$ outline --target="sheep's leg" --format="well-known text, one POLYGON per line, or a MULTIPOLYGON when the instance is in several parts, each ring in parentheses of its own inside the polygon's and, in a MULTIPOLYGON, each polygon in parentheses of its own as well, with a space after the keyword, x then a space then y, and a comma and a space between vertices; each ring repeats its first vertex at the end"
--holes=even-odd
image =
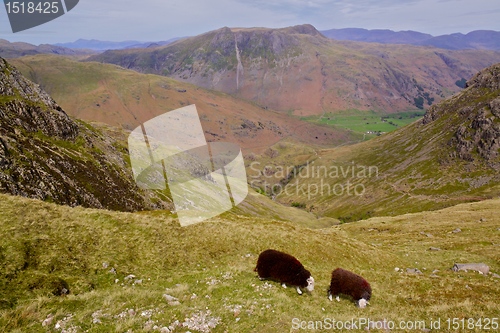
POLYGON ((303 295, 301 294, 303 293, 299 287, 296 288, 296 289, 299 295, 303 295))
POLYGON ((282 283, 282 287, 285 288, 287 288, 285 283, 282 283))
POLYGON ((333 299, 333 297, 331 293, 328 294, 328 298, 331 302, 333 299))
POLYGON ((265 279, 265 278, 258 276, 260 277, 258 277, 260 281, 266 280, 265 279))
POLYGON ((341 297, 337 296, 336 297, 337 302, 340 302, 340 298, 341 297))

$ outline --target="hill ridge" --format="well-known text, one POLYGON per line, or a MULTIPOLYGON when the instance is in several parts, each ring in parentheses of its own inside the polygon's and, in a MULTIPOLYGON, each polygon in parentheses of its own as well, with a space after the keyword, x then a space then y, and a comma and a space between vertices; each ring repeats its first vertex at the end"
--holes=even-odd
POLYGON ((4 60, 0 58, 0 164, 0 192, 14 194, 67 205, 103 208, 127 211, 134 211, 157 207, 167 208, 172 203, 157 193, 147 194, 140 190, 127 172, 126 150, 106 134, 85 123, 71 119, 55 101, 37 85, 24 78, 19 71, 4 60))
POLYGON ((321 116, 327 113, 353 109, 389 113, 422 109, 460 90, 457 81, 468 79, 478 71, 500 60, 500 52, 486 51, 452 51, 426 47, 395 45, 372 45, 364 43, 334 41, 324 36, 310 24, 280 29, 256 28, 249 29, 223 28, 200 35, 180 40, 166 46, 148 49, 109 51, 89 57, 87 61, 107 62, 140 72, 167 76, 202 87, 225 92, 270 108, 298 116, 321 116))

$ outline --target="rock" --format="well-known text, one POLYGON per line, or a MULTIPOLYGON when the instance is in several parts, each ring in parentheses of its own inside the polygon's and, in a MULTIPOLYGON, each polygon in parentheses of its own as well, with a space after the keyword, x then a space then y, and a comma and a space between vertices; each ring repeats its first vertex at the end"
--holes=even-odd
POLYGON ((169 328, 167 327, 163 327, 160 329, 160 333, 169 333, 171 332, 169 328))
POLYGON ((463 231, 459 228, 456 229, 451 232, 454 233, 459 233, 463 231))
POLYGON ((465 271, 466 273, 469 269, 470 270, 476 271, 482 274, 486 275, 489 273, 490 267, 483 263, 471 263, 463 264, 455 263, 453 267, 452 266, 452 270, 456 272, 461 271, 465 271))
POLYGON ((441 249, 439 248, 434 247, 430 247, 429 250, 430 251, 441 251, 441 249))
POLYGON ((106 262, 103 262, 102 265, 103 269, 107 269, 109 266, 110 265, 106 262))
POLYGON ((42 327, 50 326, 52 324, 53 320, 53 315, 51 314, 49 314, 46 319, 42 322, 42 327))
POLYGON ((148 320, 144 325, 144 330, 147 331, 151 330, 153 328, 154 322, 152 320, 148 320))
POLYGON ((166 301, 167 301, 170 306, 176 306, 181 304, 178 300, 177 298, 167 294, 164 294, 163 296, 166 301))
POLYGON ((125 281, 131 280, 136 278, 136 276, 132 274, 129 275, 124 278, 125 281))
POLYGON ((167 302, 173 301, 177 301, 178 300, 177 298, 167 294, 164 294, 163 296, 167 302))
POLYGON ((394 271, 395 269, 395 272, 399 272, 400 270, 400 268, 399 267, 395 267, 394 271))
POLYGON ((421 232, 419 233, 422 235, 424 235, 429 238, 433 238, 433 235, 429 233, 421 232))
POLYGON ((415 274, 420 275, 418 274, 423 274, 419 269, 415 268, 407 268, 406 271, 406 273, 411 274, 415 274))
POLYGON ((114 274, 118 273, 117 272, 115 268, 114 267, 110 269, 109 273, 114 274))
POLYGON ((495 273, 493 273, 492 276, 494 278, 500 279, 500 275, 499 275, 495 273))
POLYGON ((480 218, 480 222, 487 222, 487 219, 485 218, 480 218))

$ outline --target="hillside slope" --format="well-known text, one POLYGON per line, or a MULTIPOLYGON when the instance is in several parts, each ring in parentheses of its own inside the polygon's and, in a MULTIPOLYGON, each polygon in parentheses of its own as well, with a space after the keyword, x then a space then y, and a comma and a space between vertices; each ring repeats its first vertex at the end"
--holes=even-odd
POLYGON ((146 75, 112 65, 92 62, 79 62, 63 57, 42 55, 11 60, 25 76, 39 84, 56 99, 71 116, 88 121, 104 122, 110 125, 131 130, 148 120, 169 111, 191 104, 196 104, 207 141, 224 141, 237 143, 247 152, 259 152, 284 139, 290 139, 307 145, 334 146, 354 140, 352 134, 345 130, 312 124, 269 109, 264 109, 256 105, 222 93, 208 90, 157 75, 146 75))
POLYGON ((459 90, 455 83, 462 78, 468 79, 479 70, 500 61, 500 53, 491 51, 456 51, 404 45, 385 45, 364 43, 331 41, 310 25, 302 25, 280 29, 255 28, 251 29, 231 28, 226 27, 197 36, 180 40, 162 48, 108 51, 88 58, 94 61, 112 63, 144 73, 153 73, 167 76, 203 87, 232 94, 271 108, 302 116, 316 115, 320 116, 327 112, 352 109, 367 110, 388 113, 423 108, 459 90))
POLYGON ((126 150, 122 145, 116 142, 109 136, 85 123, 73 120, 64 111, 53 99, 38 86, 21 75, 22 74, 0 57, 0 192, 25 196, 72 206, 81 205, 87 207, 105 208, 126 211, 131 211, 171 206, 171 200, 151 193, 147 194, 138 188, 127 170, 126 150))
POLYGON ((376 215, 392 215, 438 208, 460 202, 496 197, 500 194, 500 63, 481 71, 467 82, 468 87, 462 92, 430 108, 423 119, 396 131, 357 145, 322 151, 312 163, 305 165, 300 173, 291 173, 282 183, 279 201, 290 204, 296 202, 317 213, 349 221, 376 215))
MULTIPOLYGON (((319 230, 311 230, 272 220, 237 216, 226 216, 184 228, 163 212, 123 213, 61 206, 0 194, 0 232, 9 236, 0 238, 0 325, 4 332, 84 331, 89 332, 148 332, 167 327, 173 332, 295 332, 299 331, 292 320, 321 322, 325 318, 347 321, 369 318, 374 321, 410 322, 422 329, 430 329, 430 318, 441 321, 441 329, 448 332, 446 318, 493 318, 498 315, 498 296, 500 289, 497 278, 472 272, 454 272, 450 270, 455 262, 485 262, 494 274, 500 272, 499 200, 463 205, 435 212, 376 219, 319 230), (259 280, 253 270, 259 253, 268 248, 275 248, 294 254, 311 272, 316 279, 315 291, 298 296, 294 288, 283 289, 277 282, 259 280), (369 308, 359 310, 347 297, 330 303, 326 294, 331 271, 338 266, 360 273, 371 283, 373 294, 369 308), (418 268, 423 274, 405 273, 407 269, 418 268), (458 227, 462 232, 451 233, 458 227), (441 250, 429 251, 430 246, 441 250)), ((366 326, 354 331, 365 332, 366 326)))

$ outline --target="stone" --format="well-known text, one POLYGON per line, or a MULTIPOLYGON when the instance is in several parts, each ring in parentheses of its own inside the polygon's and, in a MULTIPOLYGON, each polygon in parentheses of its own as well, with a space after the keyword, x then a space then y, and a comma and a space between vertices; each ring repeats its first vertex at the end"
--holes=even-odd
POLYGON ((482 274, 486 275, 489 273, 490 267, 483 263, 469 263, 463 264, 455 263, 453 267, 452 266, 452 270, 456 272, 461 271, 465 271, 466 273, 469 269, 470 270, 476 271, 482 274))
POLYGON ((418 275, 423 274, 419 269, 415 268, 407 268, 406 271, 406 273, 411 274, 416 274, 418 275))

